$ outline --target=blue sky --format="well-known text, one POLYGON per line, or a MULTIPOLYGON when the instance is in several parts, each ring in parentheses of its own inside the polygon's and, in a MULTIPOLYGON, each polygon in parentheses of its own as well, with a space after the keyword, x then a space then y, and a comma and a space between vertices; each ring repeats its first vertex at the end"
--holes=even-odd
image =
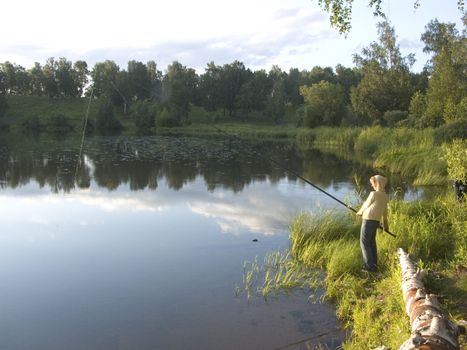
MULTIPOLYGON (((83 59, 92 67, 95 63, 111 58, 124 69, 130 59, 142 61, 154 60, 163 71, 174 59, 202 73, 208 62, 213 61, 219 65, 239 60, 252 69, 270 69, 274 64, 287 71, 291 67, 308 70, 318 65, 335 67, 338 63, 353 67, 352 55, 377 39, 376 26, 377 19, 372 16, 372 10, 367 7, 368 0, 354 0, 352 29, 347 37, 338 34, 336 30, 330 27, 328 14, 320 10, 316 0, 250 0, 224 1, 220 0, 176 1, 134 0, 130 1, 112 0, 82 0, 78 2, 65 0, 11 0, 2 5, 2 20, 0 26, 0 62, 11 61, 28 68, 35 62, 44 63, 48 57, 64 57, 73 61, 83 59)), ((421 0, 421 7, 415 11, 412 0, 384 0, 383 8, 395 28, 402 54, 415 53, 417 60, 412 70, 420 72, 428 58, 422 51, 423 47, 420 37, 427 23, 435 18, 443 22, 456 22, 458 31, 462 30, 461 14, 457 8, 457 0, 421 0)))

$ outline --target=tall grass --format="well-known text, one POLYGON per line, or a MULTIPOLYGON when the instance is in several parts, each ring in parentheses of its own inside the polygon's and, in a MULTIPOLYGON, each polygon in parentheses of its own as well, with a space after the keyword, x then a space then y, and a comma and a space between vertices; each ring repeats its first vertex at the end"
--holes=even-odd
POLYGON ((360 271, 362 261, 359 243, 359 232, 360 220, 351 214, 339 212, 325 212, 317 214, 304 213, 298 216, 290 226, 291 251, 280 254, 276 253, 265 259, 265 267, 257 268, 268 272, 258 279, 258 284, 266 288, 255 291, 265 296, 269 293, 304 285, 303 280, 307 273, 298 267, 303 266, 315 273, 307 287, 323 287, 326 291, 325 297, 335 303, 337 316, 343 321, 344 326, 352 330, 351 337, 342 345, 345 350, 370 349, 383 345, 396 349, 410 336, 409 323, 405 311, 401 287, 401 275, 396 250, 400 246, 410 253, 413 259, 426 269, 437 272, 431 283, 427 281, 429 291, 443 294, 446 308, 455 320, 466 319, 466 309, 457 307, 467 298, 467 273, 452 273, 467 265, 467 222, 465 218, 466 203, 457 203, 452 196, 441 196, 431 201, 406 202, 394 200, 390 203, 389 216, 392 232, 396 234, 396 239, 379 230, 377 237, 379 273, 369 275, 360 271), (316 275, 317 271, 323 271, 324 275, 316 275))
POLYGON ((434 141, 434 129, 384 128, 378 126, 367 128, 334 128, 324 127, 313 129, 304 129, 297 132, 296 140, 301 149, 317 148, 325 152, 330 152, 342 157, 342 149, 349 153, 356 153, 352 159, 368 165, 368 164, 389 174, 397 174, 405 178, 414 185, 436 185, 445 184, 447 180, 446 161, 442 156, 442 147, 434 141))

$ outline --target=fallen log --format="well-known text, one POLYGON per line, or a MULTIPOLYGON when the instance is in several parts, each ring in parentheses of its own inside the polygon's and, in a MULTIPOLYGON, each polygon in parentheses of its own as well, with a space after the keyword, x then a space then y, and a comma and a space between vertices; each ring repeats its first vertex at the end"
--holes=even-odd
POLYGON ((400 350, 411 350, 415 349, 428 350, 459 350, 459 345, 458 338, 460 334, 465 334, 465 328, 454 324, 445 316, 437 299, 435 296, 427 293, 422 280, 425 272, 416 269, 408 254, 403 249, 399 248, 398 252, 402 273, 402 289, 407 313, 410 319, 411 329, 411 337, 401 345, 400 350))

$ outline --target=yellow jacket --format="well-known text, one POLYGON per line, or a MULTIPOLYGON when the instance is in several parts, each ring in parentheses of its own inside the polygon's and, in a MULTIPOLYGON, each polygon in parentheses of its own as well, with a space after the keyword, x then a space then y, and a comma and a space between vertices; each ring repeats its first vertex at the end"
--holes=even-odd
POLYGON ((383 222, 383 227, 388 228, 387 210, 387 206, 389 199, 388 195, 383 191, 372 191, 363 205, 357 213, 357 215, 361 215, 363 219, 368 220, 375 220, 379 222, 383 222))

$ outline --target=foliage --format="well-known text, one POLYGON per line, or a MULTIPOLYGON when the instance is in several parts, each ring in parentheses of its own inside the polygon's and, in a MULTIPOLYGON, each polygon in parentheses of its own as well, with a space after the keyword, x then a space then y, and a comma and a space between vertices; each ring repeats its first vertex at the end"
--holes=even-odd
MULTIPOLYGON (((317 0, 317 1, 321 8, 330 14, 330 20, 331 26, 335 27, 341 34, 346 34, 350 32, 351 28, 352 10, 353 0, 317 0)), ((368 7, 372 9, 374 16, 385 17, 382 7, 382 0, 368 0, 368 7)), ((461 13, 464 13, 464 0, 457 0, 457 6, 461 13)), ((418 8, 420 5, 420 0, 413 0, 414 8, 418 8)))
POLYGON ((354 61, 361 70, 362 74, 362 79, 358 86, 352 89, 351 94, 351 101, 353 110, 357 113, 369 117, 374 120, 380 119, 387 110, 408 110, 410 98, 412 91, 409 70, 414 61, 413 55, 402 57, 399 47, 396 43, 396 37, 395 32, 388 21, 378 23, 378 42, 371 43, 370 46, 362 50, 362 55, 354 55, 354 61))
POLYGON ((171 65, 168 66, 166 75, 164 76, 162 84, 162 100, 169 106, 171 114, 180 120, 185 119, 188 117, 190 109, 190 104, 194 101, 195 89, 197 82, 197 77, 194 69, 184 66, 175 60, 171 65))
POLYGON ((138 129, 149 129, 155 126, 156 111, 157 107, 153 104, 148 102, 137 102, 132 105, 130 110, 130 114, 134 121, 135 125, 138 129))
POLYGON ((300 88, 300 92, 305 101, 306 107, 306 111, 304 119, 304 125, 308 127, 315 127, 321 125, 335 126, 339 125, 346 111, 343 90, 340 85, 333 84, 325 81, 320 81, 319 83, 308 86, 303 86, 300 88))
POLYGON ((409 112, 410 116, 414 118, 415 119, 421 119, 425 112, 426 106, 426 96, 419 91, 416 91, 412 96, 410 101, 409 112))
POLYGON ((426 32, 421 36, 426 44, 425 50, 434 52, 432 71, 432 75, 428 85, 426 110, 423 116, 423 126, 440 126, 443 122, 462 117, 462 113, 465 109, 465 102, 463 100, 467 94, 467 79, 465 73, 467 65, 467 49, 466 40, 464 35, 458 35, 453 25, 440 23, 432 20, 426 28, 426 32))
POLYGON ((448 99, 445 106, 443 115, 445 122, 449 122, 451 121, 463 119, 467 119, 467 97, 463 97, 458 103, 453 102, 451 99, 448 99))
POLYGON ((467 139, 467 119, 463 119, 455 120, 451 122, 445 124, 439 127, 434 130, 434 140, 437 144, 441 144, 444 142, 449 142, 457 138, 462 139, 467 139))
POLYGON ((120 122, 115 116, 112 104, 110 100, 106 99, 100 102, 95 120, 95 126, 97 130, 102 131, 108 131, 119 130, 122 128, 122 124, 120 122))
POLYGON ((386 111, 383 116, 383 120, 385 121, 386 126, 390 127, 394 127, 396 126, 402 121, 408 118, 408 112, 406 111, 394 110, 396 111, 386 111))
POLYGON ((159 127, 166 127, 170 128, 180 126, 180 121, 174 115, 170 114, 168 110, 165 107, 157 117, 156 122, 156 126, 159 127))
POLYGON ((286 97, 284 91, 284 82, 281 78, 274 80, 272 89, 267 99, 266 112, 275 123, 277 123, 283 119, 285 110, 285 103, 286 97))
POLYGON ((467 139, 457 139, 450 143, 443 144, 442 148, 444 153, 443 157, 447 163, 447 168, 450 179, 466 181, 467 179, 467 139))
POLYGON ((8 107, 8 104, 6 100, 6 85, 4 73, 0 70, 0 117, 2 117, 6 111, 8 107))

